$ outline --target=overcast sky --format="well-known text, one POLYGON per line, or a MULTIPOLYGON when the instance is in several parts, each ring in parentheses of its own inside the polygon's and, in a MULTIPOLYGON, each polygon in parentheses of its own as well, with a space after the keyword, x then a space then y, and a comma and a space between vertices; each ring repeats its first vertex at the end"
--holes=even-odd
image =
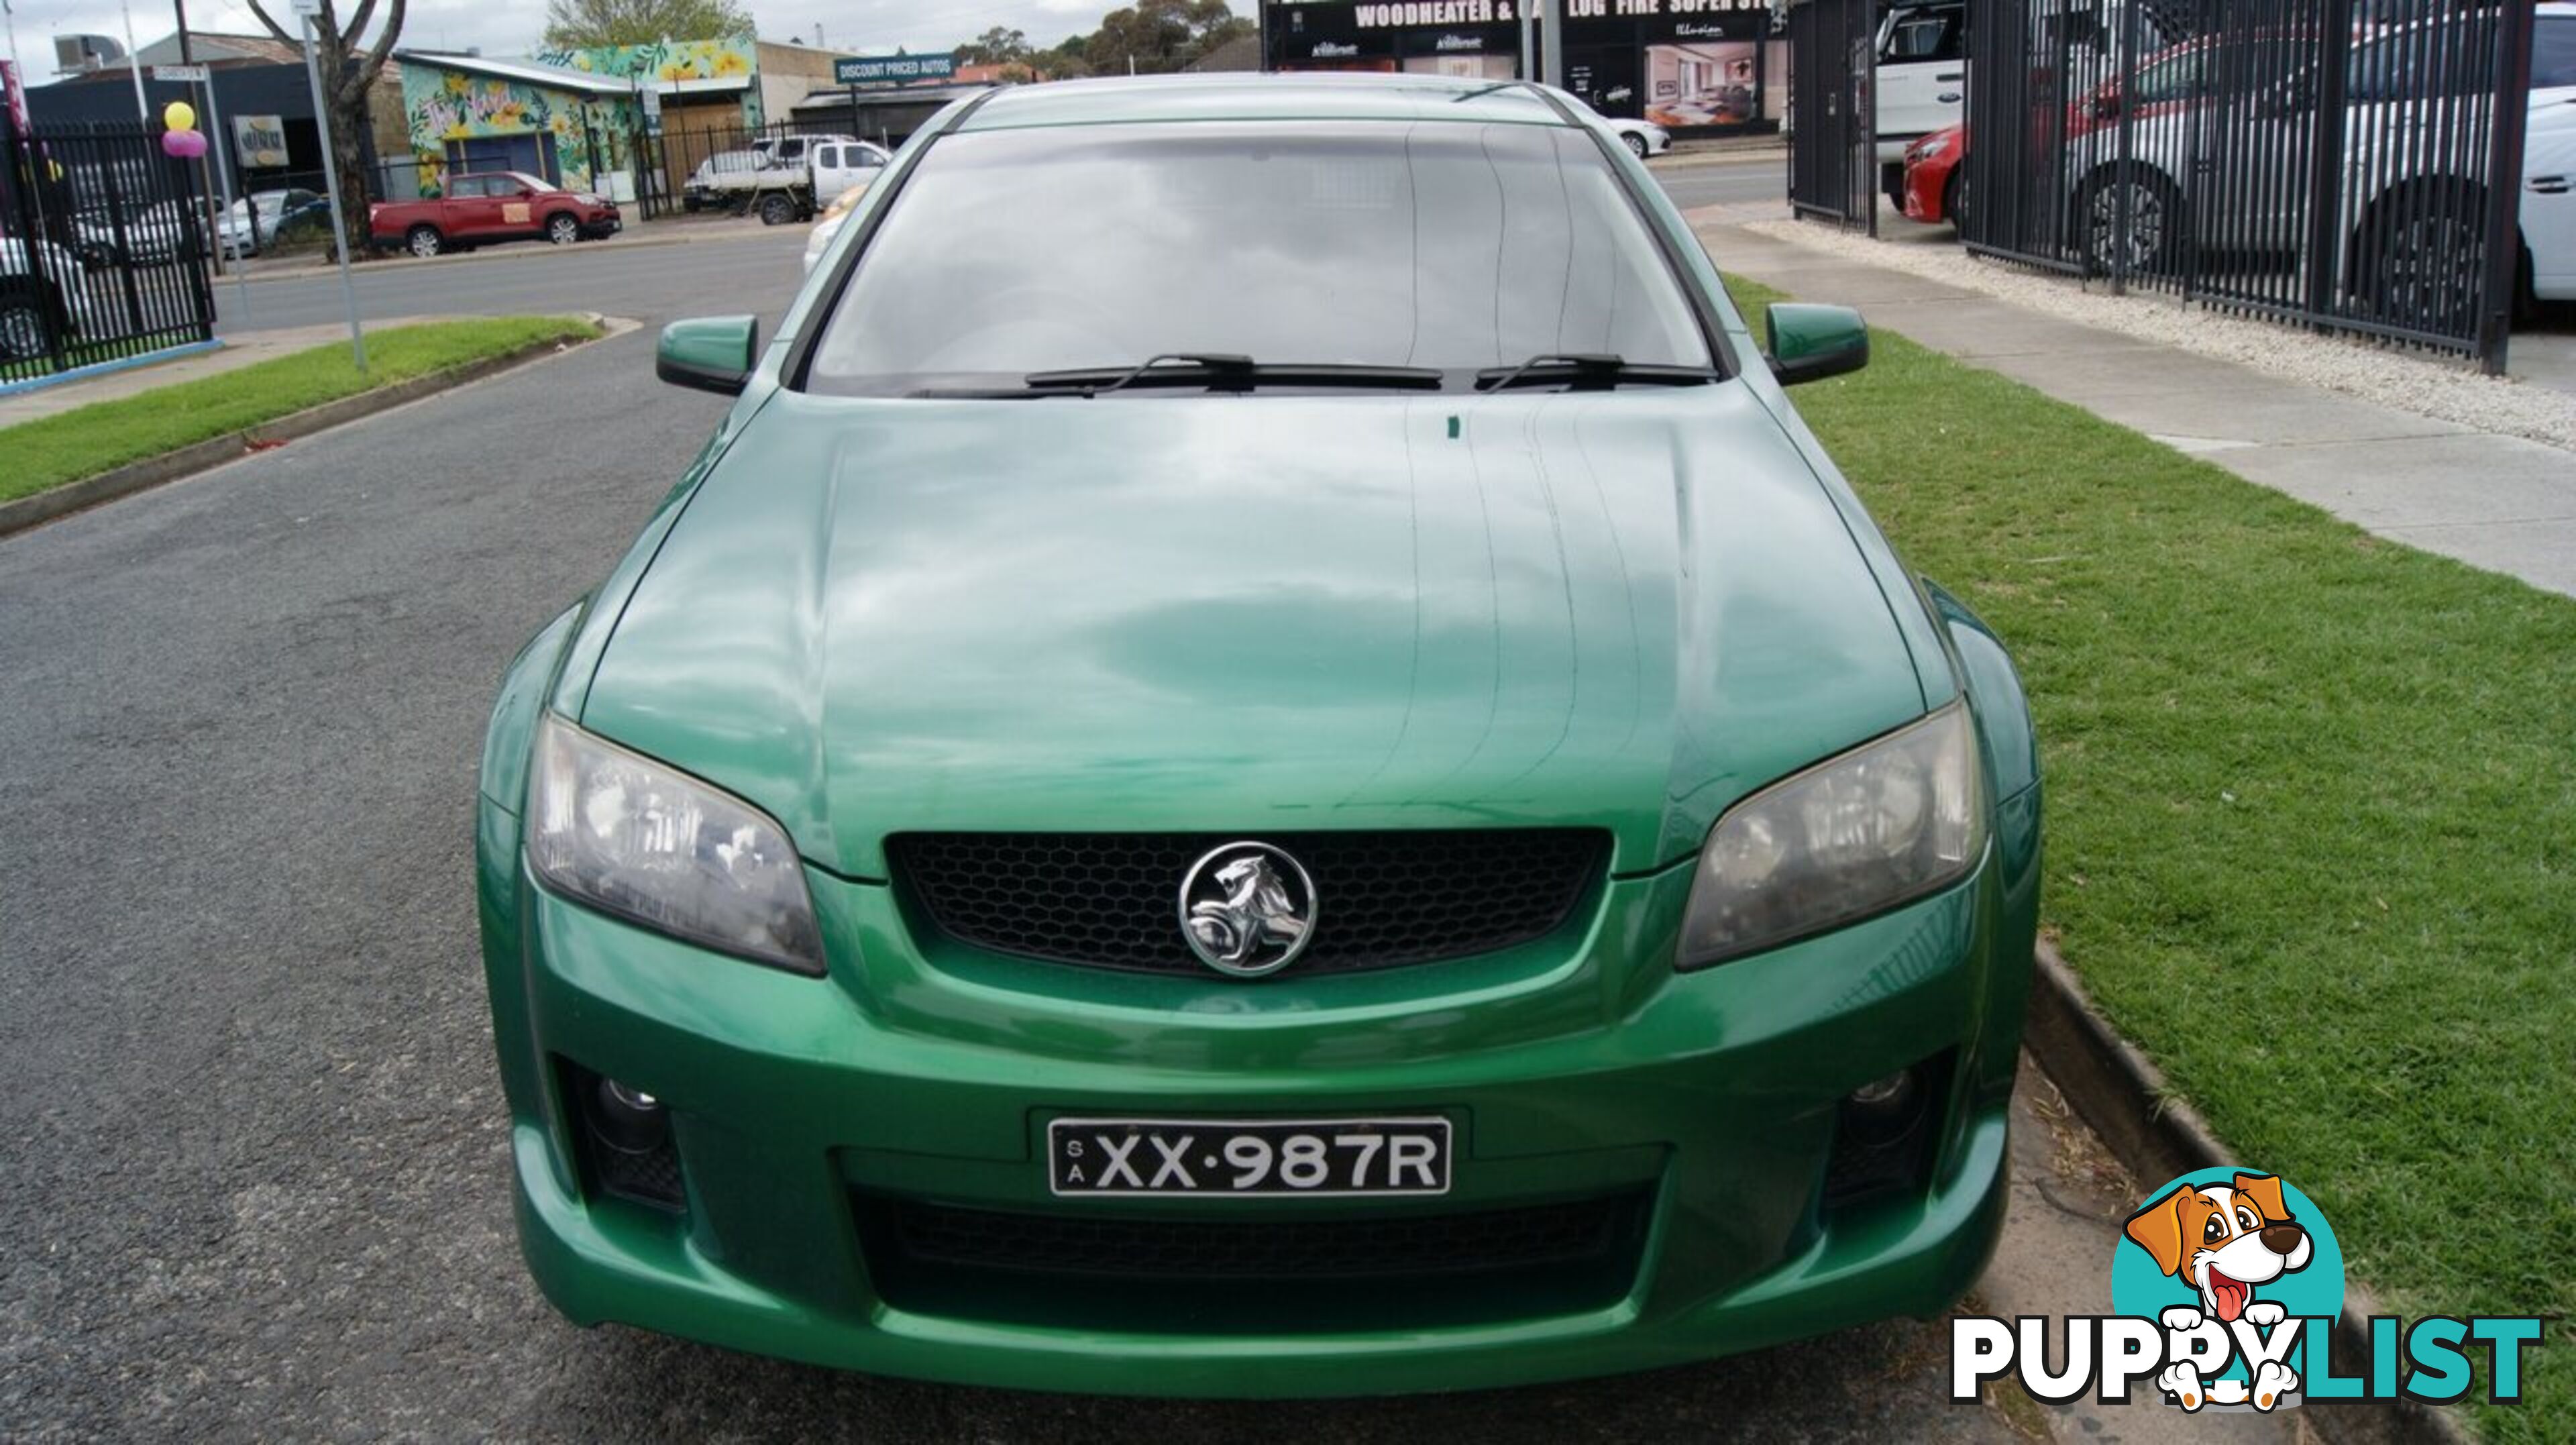
MULTIPOLYGON (((749 0, 763 39, 784 40, 793 35, 811 45, 819 22, 827 45, 845 50, 943 49, 998 24, 1023 29, 1036 44, 1048 45, 1093 28, 1099 16, 1125 0, 749 0)), ((488 55, 523 54, 537 48, 544 21, 543 0, 411 0, 402 44, 427 49, 482 48, 488 55)), ((53 35, 88 32, 124 40, 124 19, 115 0, 9 0, 23 69, 36 84, 52 77, 53 35)), ((262 28, 244 0, 188 0, 191 29, 260 33, 262 28)), ((147 46, 176 29, 169 0, 131 0, 136 41, 147 46)), ((261 1, 282 24, 292 25, 290 0, 261 1)), ((1250 15, 1253 0, 1234 0, 1235 13, 1250 15)), ((334 0, 346 11, 357 0, 334 0)))

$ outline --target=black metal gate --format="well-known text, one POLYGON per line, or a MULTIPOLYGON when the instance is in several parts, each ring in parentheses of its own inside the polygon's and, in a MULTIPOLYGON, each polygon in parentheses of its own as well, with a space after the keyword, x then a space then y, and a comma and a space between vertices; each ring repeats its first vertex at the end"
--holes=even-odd
POLYGON ((1794 213, 1803 218, 1823 219, 1876 234, 1877 224, 1873 65, 1877 11, 1875 0, 1808 0, 1789 11, 1790 94, 1789 197, 1794 213))
POLYGON ((210 340, 213 314, 208 278, 209 226, 194 164, 164 155, 158 133, 138 123, 73 123, 19 132, 5 107, 0 107, 0 384, 39 379, 65 370, 210 340))
POLYGON ((2500 372, 2518 282, 2516 212, 2534 20, 2532 0, 2466 5, 2444 0, 1980 0, 1971 6, 1964 239, 1973 252, 2108 279, 2115 290, 2145 284, 2223 309, 2473 354, 2500 372))

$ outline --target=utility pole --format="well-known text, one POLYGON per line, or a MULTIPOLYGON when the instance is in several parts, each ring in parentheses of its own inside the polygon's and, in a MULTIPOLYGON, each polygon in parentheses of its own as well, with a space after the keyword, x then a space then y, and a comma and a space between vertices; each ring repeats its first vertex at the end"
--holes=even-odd
POLYGON ((151 123, 149 105, 143 82, 139 49, 135 37, 130 0, 124 0, 121 7, 128 52, 127 65, 132 82, 140 120, 148 130, 151 123))
POLYGON ((1565 79, 1563 17, 1562 11, 1564 0, 1542 0, 1544 7, 1541 21, 1544 83, 1562 89, 1565 79))

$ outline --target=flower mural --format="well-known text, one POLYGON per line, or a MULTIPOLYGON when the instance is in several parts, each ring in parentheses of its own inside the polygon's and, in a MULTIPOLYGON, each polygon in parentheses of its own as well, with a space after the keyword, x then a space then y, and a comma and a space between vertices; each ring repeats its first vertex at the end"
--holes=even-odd
MULTIPOLYGON (((754 77, 759 72, 755 40, 748 36, 704 40, 664 41, 646 45, 540 50, 532 58, 539 63, 603 76, 649 79, 675 84, 698 80, 754 77)), ((764 123, 758 90, 751 87, 742 94, 743 125, 756 128, 764 123)))
MULTIPOLYGON (((456 144, 496 137, 535 136, 568 189, 597 189, 611 173, 633 167, 635 139, 643 124, 640 101, 631 93, 596 95, 602 81, 674 87, 697 81, 751 81, 759 74, 756 41, 746 36, 696 41, 666 41, 650 45, 544 50, 519 63, 566 71, 564 87, 443 67, 423 57, 408 60, 402 72, 403 99, 421 197, 442 195, 447 172, 462 156, 456 144)), ((763 113, 757 84, 715 87, 721 95, 739 89, 740 122, 747 129, 760 127, 763 113)))
POLYGON ((421 196, 441 195, 450 157, 447 143, 489 137, 533 135, 547 137, 561 184, 570 189, 591 189, 600 182, 600 172, 626 165, 627 137, 639 122, 631 99, 587 100, 577 93, 536 84, 434 69, 417 63, 404 67, 402 88, 421 196))

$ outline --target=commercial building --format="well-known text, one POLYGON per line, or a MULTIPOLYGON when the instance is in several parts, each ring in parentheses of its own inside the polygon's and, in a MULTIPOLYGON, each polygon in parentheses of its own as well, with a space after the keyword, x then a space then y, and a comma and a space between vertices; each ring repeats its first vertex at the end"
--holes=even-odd
MULTIPOLYGON (((1787 48, 1772 0, 1564 0, 1565 85, 1606 115, 1647 119, 1683 135, 1775 131, 1787 109, 1787 48)), ((1262 69, 1430 73, 1506 80, 1524 74, 1521 46, 1524 10, 1535 35, 1537 11, 1514 0, 1261 0, 1262 69)))

